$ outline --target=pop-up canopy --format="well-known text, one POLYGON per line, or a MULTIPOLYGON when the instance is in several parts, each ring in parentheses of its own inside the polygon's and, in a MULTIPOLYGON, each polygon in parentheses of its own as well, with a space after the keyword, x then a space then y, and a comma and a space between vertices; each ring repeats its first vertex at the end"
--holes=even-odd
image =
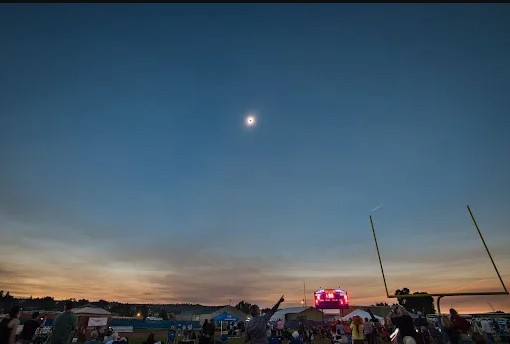
POLYGON ((215 322, 222 321, 239 321, 240 319, 226 312, 222 312, 224 313, 219 314, 212 318, 215 322))
POLYGON ((216 322, 220 322, 221 332, 222 335, 223 333, 223 325, 222 327, 223 322, 236 321, 236 322, 240 320, 240 319, 227 313, 228 312, 224 312, 220 314, 219 314, 211 319, 215 321, 216 322))

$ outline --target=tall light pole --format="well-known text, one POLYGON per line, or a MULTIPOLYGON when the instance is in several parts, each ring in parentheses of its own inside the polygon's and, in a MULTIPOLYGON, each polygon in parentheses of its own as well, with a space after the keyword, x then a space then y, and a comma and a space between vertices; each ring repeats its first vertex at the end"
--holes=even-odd
POLYGON ((303 294, 304 292, 303 296, 304 296, 303 298, 303 303, 305 308, 306 306, 306 290, 305 281, 303 281, 303 294))

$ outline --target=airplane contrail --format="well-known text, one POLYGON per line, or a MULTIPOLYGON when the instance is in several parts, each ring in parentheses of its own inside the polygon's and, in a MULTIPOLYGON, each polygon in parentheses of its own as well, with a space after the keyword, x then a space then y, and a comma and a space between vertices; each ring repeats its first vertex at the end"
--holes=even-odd
POLYGON ((375 208, 370 211, 371 212, 373 212, 378 209, 382 207, 384 205, 382 204, 379 205, 375 208))

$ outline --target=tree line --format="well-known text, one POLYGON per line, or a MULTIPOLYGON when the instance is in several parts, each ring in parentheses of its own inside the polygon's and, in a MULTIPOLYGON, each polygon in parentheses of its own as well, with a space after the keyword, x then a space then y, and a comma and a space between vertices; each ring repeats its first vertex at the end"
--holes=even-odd
POLYGON ((405 288, 395 290, 395 295, 400 295, 404 296, 404 297, 398 299, 399 304, 403 306, 406 310, 415 313, 419 311, 423 313, 424 315, 429 314, 435 314, 434 299, 432 296, 427 296, 425 292, 414 292, 412 295, 416 295, 424 294, 424 297, 415 297, 405 298, 406 295, 411 295, 411 292, 409 288, 405 288))
MULTIPOLYGON (((410 288, 404 287, 405 288, 395 290, 395 295, 403 296, 402 297, 397 298, 398 304, 402 305, 407 311, 414 313, 420 312, 424 315, 431 314, 435 314, 434 300, 432 296, 428 296, 426 292, 415 292, 411 294, 410 288), (405 295, 420 295, 423 294, 423 297, 410 297, 406 298, 405 295)), ((386 306, 390 307, 396 304, 391 305, 385 302, 379 302, 374 305, 377 306, 386 306)))
MULTIPOLYGON (((407 311, 415 313, 420 312, 424 315, 431 314, 435 314, 434 300, 432 296, 428 296, 426 292, 415 292, 411 294, 410 288, 403 287, 405 288, 395 290, 395 295, 404 296, 397 299, 398 303, 404 307, 407 311), (412 297, 406 298, 405 295, 419 295, 424 293, 423 297, 412 297)), ((393 306, 385 302, 379 302, 374 305, 377 306, 386 306, 390 307, 393 306)))
MULTIPOLYGON (((145 319, 147 316, 156 316, 166 320, 175 318, 175 315, 186 311, 190 312, 203 313, 213 312, 222 306, 206 306, 198 304, 185 303, 177 304, 135 304, 105 301, 107 300, 91 301, 84 299, 78 299, 56 300, 51 296, 32 298, 16 298, 7 291, 0 290, 0 309, 6 314, 12 306, 19 305, 23 310, 28 311, 36 310, 43 311, 62 311, 66 301, 70 300, 74 302, 76 307, 81 307, 90 304, 105 309, 118 316, 124 316, 128 317, 139 316, 145 319)), ((434 301, 433 297, 429 296, 405 298, 406 295, 411 295, 411 291, 407 288, 403 288, 395 291, 395 295, 402 295, 403 297, 398 299, 398 303, 405 307, 407 310, 415 313, 419 311, 425 315, 435 313, 434 301)), ((245 314, 249 314, 249 309, 252 304, 243 300, 234 307, 245 314)), ((388 303, 382 302, 375 304, 378 306, 389 306, 388 303)), ((262 313, 269 312, 269 307, 261 310, 262 313)), ((424 292, 415 292, 412 295, 427 294, 424 292)))
MULTIPOLYGON (((74 302, 75 307, 82 307, 86 305, 91 305, 105 309, 115 315, 130 317, 138 316, 145 319, 149 316, 154 316, 169 320, 174 319, 175 315, 186 311, 194 313, 204 313, 213 312, 219 308, 225 306, 206 306, 198 304, 185 303, 177 304, 135 304, 105 301, 107 300, 92 301, 85 299, 73 299, 57 300, 50 296, 38 297, 19 298, 11 295, 9 291, 5 292, 0 289, 0 311, 5 314, 15 305, 19 305, 24 311, 62 311, 65 303, 70 300, 74 302)), ((242 300, 235 307, 248 315, 251 304, 242 300)), ((270 309, 264 309, 263 312, 270 309)))

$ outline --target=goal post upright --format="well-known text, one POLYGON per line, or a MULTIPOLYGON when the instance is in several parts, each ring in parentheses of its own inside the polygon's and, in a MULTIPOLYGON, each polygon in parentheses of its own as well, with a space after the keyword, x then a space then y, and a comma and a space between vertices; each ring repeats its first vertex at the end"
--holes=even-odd
POLYGON ((467 204, 467 208, 471 218, 476 228, 482 242, 490 259, 493 266, 499 279, 504 291, 508 294, 508 291, 504 283, 495 263, 491 254, 486 244, 484 239, 477 222, 469 206, 467 204))
POLYGON ((486 244, 477 222, 468 204, 467 208, 473 222, 484 246, 491 262, 495 270, 504 291, 491 291, 469 292, 447 293, 449 292, 433 293, 417 294, 403 295, 389 294, 385 275, 381 257, 373 220, 371 215, 369 215, 371 227, 373 235, 378 258, 386 292, 387 298, 407 298, 428 297, 426 296, 436 297, 437 311, 438 315, 441 315, 440 302, 442 298, 449 296, 478 296, 501 295, 508 295, 509 293, 506 287, 489 250, 486 244))

